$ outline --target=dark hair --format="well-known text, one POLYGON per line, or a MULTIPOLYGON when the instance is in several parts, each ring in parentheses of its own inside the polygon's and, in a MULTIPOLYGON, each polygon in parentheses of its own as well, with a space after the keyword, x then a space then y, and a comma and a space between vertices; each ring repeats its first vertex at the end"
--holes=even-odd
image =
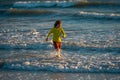
POLYGON ((62 22, 61 20, 57 20, 54 25, 54 27, 58 27, 57 26, 60 27, 60 25, 62 22), (58 26, 58 25, 59 25, 59 26, 58 26))

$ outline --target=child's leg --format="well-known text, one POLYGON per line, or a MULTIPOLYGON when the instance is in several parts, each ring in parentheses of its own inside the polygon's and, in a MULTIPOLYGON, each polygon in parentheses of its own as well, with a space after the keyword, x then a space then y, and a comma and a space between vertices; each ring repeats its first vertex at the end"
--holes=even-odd
POLYGON ((58 48, 56 52, 57 52, 57 57, 61 57, 61 50, 58 48))
POLYGON ((61 42, 53 42, 54 44, 54 46, 56 50, 57 57, 62 57, 60 56, 61 52, 61 42))

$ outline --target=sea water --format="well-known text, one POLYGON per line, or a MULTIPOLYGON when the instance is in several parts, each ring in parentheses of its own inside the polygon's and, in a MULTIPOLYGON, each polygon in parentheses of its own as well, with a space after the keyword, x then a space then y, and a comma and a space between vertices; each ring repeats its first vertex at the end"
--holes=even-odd
POLYGON ((120 79, 119 75, 120 71, 120 4, 119 0, 111 1, 113 0, 107 1, 101 1, 103 0, 98 1, 92 0, 94 1, 84 0, 64 0, 60 1, 56 0, 42 1, 29 1, 27 0, 25 1, 14 0, 10 2, 5 1, 1 2, 0 9, 0 79, 3 80, 69 80, 74 80, 72 79, 81 80, 118 80, 120 79), (44 41, 48 32, 53 26, 55 21, 60 19, 62 21, 62 25, 68 37, 62 39, 62 48, 61 52, 62 58, 60 59, 55 58, 55 51, 51 41, 52 37, 50 37, 48 42, 44 41))

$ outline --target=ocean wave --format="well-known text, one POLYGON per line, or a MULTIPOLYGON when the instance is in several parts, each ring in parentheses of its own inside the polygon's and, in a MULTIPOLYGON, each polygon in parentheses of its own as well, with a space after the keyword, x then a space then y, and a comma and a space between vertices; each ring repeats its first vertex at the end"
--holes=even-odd
POLYGON ((92 11, 94 12, 90 11, 73 11, 75 12, 66 11, 52 10, 46 10, 32 9, 34 10, 30 9, 17 9, 11 8, 7 10, 0 10, 0 14, 9 15, 16 16, 14 15, 19 15, 23 16, 21 15, 26 16, 34 16, 38 15, 39 17, 41 15, 54 16, 52 15, 57 16, 61 16, 65 17, 69 16, 67 17, 71 16, 76 18, 76 17, 81 19, 82 17, 83 19, 86 18, 101 19, 106 19, 119 20, 120 18, 120 14, 118 13, 111 13, 113 12, 109 13, 102 12, 92 11))
POLYGON ((54 13, 54 11, 46 10, 36 10, 22 9, 15 9, 11 8, 7 10, 6 9, 6 13, 5 11, 4 14, 9 15, 43 15, 44 14, 45 15, 54 13))
POLYGON ((22 7, 29 8, 42 7, 59 7, 63 8, 70 7, 76 7, 87 6, 91 5, 89 6, 94 5, 112 5, 110 4, 114 5, 118 5, 119 7, 120 3, 114 2, 96 2, 82 1, 68 1, 62 0, 64 1, 19 1, 14 3, 13 6, 14 7, 22 7))
POLYGON ((108 13, 96 12, 82 11, 78 11, 80 12, 76 14, 84 17, 93 18, 95 18, 98 19, 96 18, 101 19, 120 19, 120 14, 118 13, 108 13))
POLYGON ((105 13, 107 14, 96 12, 90 12, 80 11, 80 14, 84 14, 91 15, 101 15, 102 17, 102 15, 115 16, 120 16, 120 14, 115 13, 117 14, 113 13, 105 13))
POLYGON ((56 7, 54 6, 59 7, 69 7, 75 4, 73 2, 59 1, 42 1, 44 2, 36 1, 18 1, 20 2, 15 2, 13 5, 13 7, 24 7, 28 8, 41 7, 56 7))

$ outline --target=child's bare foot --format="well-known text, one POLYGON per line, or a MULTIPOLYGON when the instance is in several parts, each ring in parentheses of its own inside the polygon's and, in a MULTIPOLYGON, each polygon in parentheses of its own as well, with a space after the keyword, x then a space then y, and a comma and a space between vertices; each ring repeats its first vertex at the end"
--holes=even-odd
POLYGON ((56 55, 57 58, 61 58, 61 56, 60 55, 56 55))

